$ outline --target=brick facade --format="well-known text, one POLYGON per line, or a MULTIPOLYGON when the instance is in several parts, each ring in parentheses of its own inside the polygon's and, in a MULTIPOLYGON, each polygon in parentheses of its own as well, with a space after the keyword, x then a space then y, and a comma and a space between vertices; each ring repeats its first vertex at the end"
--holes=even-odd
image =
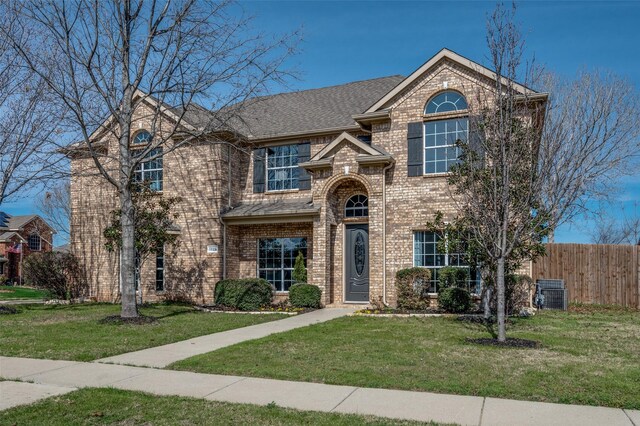
MULTIPOLYGON (((212 302, 215 283, 222 278, 256 277, 257 273, 257 241, 261 238, 288 237, 306 237, 308 244, 308 281, 322 288, 324 305, 345 303, 344 246, 345 226, 350 223, 369 223, 370 300, 396 304, 394 278, 397 270, 413 266, 413 232, 424 228, 438 210, 450 216, 456 213, 445 175, 409 177, 407 173, 407 124, 425 120, 424 109, 429 99, 443 90, 455 90, 465 95, 471 110, 476 108, 477 91, 492 84, 485 75, 446 58, 435 64, 389 101, 385 108, 390 111, 390 119, 381 118, 351 135, 371 135, 371 146, 389 154, 392 159, 388 164, 361 164, 358 159, 368 153, 346 139, 331 151, 331 166, 312 171, 312 189, 257 193, 253 191, 253 162, 246 145, 241 147, 213 143, 187 144, 164 156, 165 195, 178 195, 184 200, 179 204, 177 224, 181 230, 178 246, 166 252, 166 289, 177 290, 196 302, 212 302), (307 199, 320 209, 315 217, 302 220, 275 219, 270 223, 248 222, 241 224, 224 222, 223 213, 242 203, 267 203, 307 199), (366 218, 344 218, 345 201, 355 193, 368 196, 369 214, 366 218), (219 249, 216 254, 206 254, 209 245, 217 245, 219 249)), ((116 207, 116 192, 102 179, 86 173, 93 168, 90 159, 72 159, 72 248, 83 260, 92 285, 92 294, 102 300, 118 300, 117 256, 106 252, 102 235, 110 211, 116 207)), ((319 136, 295 138, 289 136, 253 143, 254 147, 310 142, 312 158, 342 133, 336 130, 319 136)), ((155 272, 152 258, 143 265, 142 278, 144 300, 155 300, 163 295, 155 291, 155 272)), ((145 122, 141 117, 139 127, 144 128, 145 122)))

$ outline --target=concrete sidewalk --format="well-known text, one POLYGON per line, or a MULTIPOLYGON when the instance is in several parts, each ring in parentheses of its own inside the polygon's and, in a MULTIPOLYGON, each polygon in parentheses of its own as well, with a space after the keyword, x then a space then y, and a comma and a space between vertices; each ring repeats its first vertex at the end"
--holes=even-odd
POLYGON ((162 368, 174 362, 249 340, 261 338, 273 334, 327 321, 354 313, 357 308, 334 308, 332 309, 323 309, 304 314, 292 316, 288 318, 207 335, 165 345, 96 360, 93 362, 162 368))
POLYGON ((555 404, 466 396, 367 388, 207 374, 103 364, 0 357, 0 378, 29 381, 34 383, 1 382, 2 400, 10 389, 23 389, 13 397, 12 406, 17 405, 20 395, 24 396, 24 403, 31 403, 40 396, 59 394, 83 387, 111 387, 119 389, 143 391, 154 394, 186 396, 218 401, 264 405, 274 402, 278 405, 295 409, 373 415, 390 418, 468 425, 579 425, 640 426, 640 411, 587 406, 555 404), (24 391, 32 387, 35 392, 24 391))

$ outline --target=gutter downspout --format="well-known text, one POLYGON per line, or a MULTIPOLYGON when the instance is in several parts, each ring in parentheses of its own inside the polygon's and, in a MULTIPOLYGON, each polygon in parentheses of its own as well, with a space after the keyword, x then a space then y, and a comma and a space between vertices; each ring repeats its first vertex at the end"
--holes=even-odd
POLYGON ((386 173, 394 164, 393 162, 383 168, 382 192, 383 222, 382 230, 383 236, 382 235, 383 245, 383 305, 388 306, 387 298, 386 283, 387 282, 386 275, 386 214, 386 173))

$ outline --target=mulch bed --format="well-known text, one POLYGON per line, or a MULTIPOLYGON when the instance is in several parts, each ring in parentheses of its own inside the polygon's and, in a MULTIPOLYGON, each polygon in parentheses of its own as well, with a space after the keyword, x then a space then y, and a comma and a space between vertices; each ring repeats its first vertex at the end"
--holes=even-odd
POLYGON ((200 305, 195 307, 196 309, 208 312, 218 312, 241 313, 254 313, 258 314, 263 313, 274 313, 297 314, 301 314, 311 312, 317 310, 313 308, 298 308, 284 307, 277 305, 269 308, 265 308, 255 311, 244 311, 234 308, 222 305, 200 305))
POLYGON ((500 342, 494 338, 467 338, 466 341, 470 343, 492 346, 502 347, 525 348, 529 348, 533 349, 542 347, 540 343, 536 341, 524 339, 514 338, 507 338, 505 342, 500 342))
POLYGON ((0 314, 17 314, 18 312, 19 311, 15 308, 10 306, 0 306, 0 314))
POLYGON ((138 317, 128 318, 124 318, 119 315, 111 315, 99 320, 99 324, 118 324, 139 325, 143 325, 155 323, 159 320, 155 317, 140 315, 138 317))

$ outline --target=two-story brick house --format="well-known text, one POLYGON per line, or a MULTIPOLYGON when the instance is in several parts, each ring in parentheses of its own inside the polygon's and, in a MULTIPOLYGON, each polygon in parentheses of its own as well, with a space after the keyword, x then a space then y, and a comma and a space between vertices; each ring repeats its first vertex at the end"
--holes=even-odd
POLYGON ((56 231, 37 215, 27 215, 13 216, 0 211, 0 276, 13 283, 20 283, 22 274, 21 267, 22 261, 27 257, 33 253, 40 252, 48 252, 53 250, 53 236, 56 231))
MULTIPOLYGON (((243 122, 234 129, 241 137, 233 143, 192 143, 167 152, 161 160, 145 163, 139 169, 139 178, 152 181, 155 189, 184 198, 178 207, 179 245, 143 265, 139 283, 146 301, 155 299, 168 289, 179 290, 196 301, 211 302, 215 283, 222 278, 263 277, 274 285, 278 294, 284 297, 293 280, 291 275, 295 258, 300 251, 306 258, 309 282, 322 288, 324 305, 378 301, 395 304, 394 275, 399 269, 414 266, 434 268, 432 292, 437 293, 437 268, 448 265, 465 266, 457 253, 438 253, 437 235, 425 231, 425 226, 438 210, 451 214, 455 213, 446 178, 447 169, 456 162, 459 154, 454 141, 469 138, 469 118, 479 89, 493 87, 494 72, 444 48, 408 77, 392 76, 318 89, 268 96, 249 104, 242 110, 243 122)), ((112 301, 118 294, 117 256, 105 252, 102 231, 117 199, 113 188, 96 176, 91 159, 72 154, 72 207, 71 246, 86 264, 94 296, 112 301)), ((132 143, 144 142, 150 136, 141 117, 132 143)), ((199 109, 186 118, 196 127, 207 113, 199 109)), ((113 141, 105 141, 105 151, 113 149, 113 141)), ((518 90, 537 95, 525 87, 516 85, 518 90)), ((472 272, 471 289, 479 283, 472 272)))

